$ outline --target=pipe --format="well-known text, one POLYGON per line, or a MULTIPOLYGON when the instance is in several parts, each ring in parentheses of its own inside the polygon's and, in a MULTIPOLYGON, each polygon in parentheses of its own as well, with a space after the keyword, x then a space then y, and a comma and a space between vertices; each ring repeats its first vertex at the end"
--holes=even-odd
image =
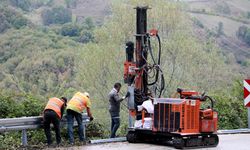
POLYGON ((116 138, 104 139, 94 140, 90 140, 90 143, 93 144, 99 144, 106 143, 119 142, 123 142, 127 141, 126 137, 120 137, 116 138))

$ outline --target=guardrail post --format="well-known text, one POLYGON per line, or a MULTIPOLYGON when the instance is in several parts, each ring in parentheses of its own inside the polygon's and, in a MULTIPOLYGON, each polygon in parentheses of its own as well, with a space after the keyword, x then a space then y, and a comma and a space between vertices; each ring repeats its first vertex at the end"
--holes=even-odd
POLYGON ((24 128, 24 130, 22 130, 22 144, 23 146, 27 146, 28 145, 27 140, 27 132, 24 128))

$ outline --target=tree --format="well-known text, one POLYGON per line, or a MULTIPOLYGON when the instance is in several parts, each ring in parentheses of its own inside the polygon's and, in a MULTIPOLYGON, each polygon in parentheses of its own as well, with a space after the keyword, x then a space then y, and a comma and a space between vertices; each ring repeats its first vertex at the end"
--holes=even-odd
POLYGON ((66 24, 64 24, 61 29, 61 34, 64 36, 68 36, 72 37, 75 36, 79 36, 80 34, 80 27, 77 25, 70 23, 66 24))
POLYGON ((72 20, 72 12, 68 9, 65 8, 61 6, 59 7, 55 7, 51 9, 44 10, 42 13, 42 17, 44 25, 57 24, 64 24, 68 22, 71 22, 72 20))
POLYGON ((20 8, 25 11, 29 11, 30 9, 31 4, 30 0, 10 0, 10 1, 12 5, 20 8))
POLYGON ((219 22, 218 24, 217 33, 217 37, 221 37, 219 36, 224 35, 224 27, 222 22, 219 22))
POLYGON ((5 31, 10 28, 14 28, 19 29, 22 27, 27 26, 29 23, 28 19, 27 19, 15 10, 11 8, 7 7, 0 7, 0 33, 4 32, 5 31))

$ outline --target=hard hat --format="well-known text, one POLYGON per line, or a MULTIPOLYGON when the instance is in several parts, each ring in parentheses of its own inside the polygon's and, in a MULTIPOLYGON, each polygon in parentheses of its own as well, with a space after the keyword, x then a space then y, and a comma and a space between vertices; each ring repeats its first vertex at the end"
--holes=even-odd
POLYGON ((84 92, 84 95, 89 98, 90 97, 88 92, 84 92))

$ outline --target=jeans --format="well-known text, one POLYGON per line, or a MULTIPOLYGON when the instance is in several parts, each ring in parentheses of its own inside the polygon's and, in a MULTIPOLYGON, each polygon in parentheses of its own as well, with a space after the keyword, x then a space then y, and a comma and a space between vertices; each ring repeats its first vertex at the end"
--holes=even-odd
POLYGON ((112 117, 111 120, 111 134, 110 138, 115 138, 116 136, 116 132, 118 129, 120 125, 120 118, 118 117, 112 117))
POLYGON ((50 125, 52 123, 54 127, 56 135, 56 140, 58 145, 59 144, 61 143, 60 128, 60 120, 57 114, 53 110, 49 110, 49 109, 44 111, 44 129, 47 140, 48 145, 52 144, 51 134, 50 125))
POLYGON ((67 122, 68 124, 67 129, 69 138, 69 142, 72 143, 74 143, 74 136, 73 129, 74 119, 75 117, 78 124, 78 133, 80 141, 84 141, 83 129, 82 118, 82 114, 81 114, 69 109, 67 109, 67 122))

